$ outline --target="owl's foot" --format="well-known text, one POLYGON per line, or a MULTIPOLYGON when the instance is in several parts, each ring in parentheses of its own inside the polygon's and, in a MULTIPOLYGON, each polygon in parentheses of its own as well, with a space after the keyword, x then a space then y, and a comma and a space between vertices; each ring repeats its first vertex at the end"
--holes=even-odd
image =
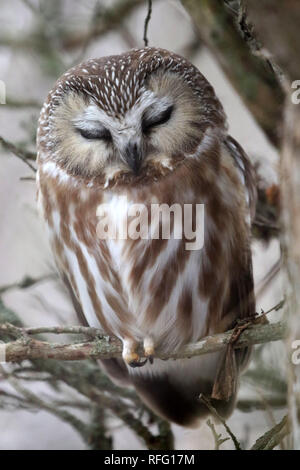
POLYGON ((140 357, 136 351, 138 347, 138 343, 131 339, 125 339, 123 342, 123 347, 122 356, 125 363, 131 367, 141 367, 146 364, 146 363, 148 359, 147 358, 143 361, 141 361, 140 357))
POLYGON ((146 337, 144 340, 143 344, 145 357, 148 359, 151 364, 153 364, 154 358, 155 349, 154 346, 154 342, 152 338, 150 337, 146 337))
POLYGON ((144 354, 145 359, 142 360, 137 352, 138 346, 139 346, 137 342, 133 340, 128 338, 123 340, 123 349, 122 356, 125 363, 131 367, 142 367, 147 363, 148 359, 150 363, 153 364, 154 352, 155 352, 154 347, 154 340, 150 337, 146 337, 143 342, 144 354))

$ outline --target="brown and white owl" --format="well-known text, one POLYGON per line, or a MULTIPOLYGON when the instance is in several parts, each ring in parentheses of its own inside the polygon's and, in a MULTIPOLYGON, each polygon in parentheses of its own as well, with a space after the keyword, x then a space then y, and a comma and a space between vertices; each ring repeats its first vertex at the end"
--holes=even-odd
MULTIPOLYGON (((184 58, 163 49, 145 48, 118 55, 89 60, 71 69, 62 76, 50 92, 41 112, 38 133, 38 196, 58 267, 70 289, 77 312, 92 326, 102 328, 105 333, 119 337, 123 343, 123 359, 102 360, 103 366, 114 379, 134 386, 144 401, 158 414, 181 425, 195 425, 208 410, 197 400, 201 392, 210 397, 224 360, 224 352, 177 360, 159 360, 155 352, 167 354, 177 352, 187 343, 194 342, 207 335, 223 332, 235 325, 237 320, 252 316, 255 311, 250 244, 250 227, 255 205, 255 187, 252 167, 240 145, 227 134, 226 117, 212 87, 198 70, 184 58), (108 220, 120 228, 128 215, 128 207, 138 203, 147 209, 153 204, 178 205, 182 207, 204 204, 204 242, 201 249, 186 249, 187 237, 121 237, 101 238, 97 232, 99 206, 108 207, 108 220), (144 346, 144 355, 140 358, 137 351, 140 344, 144 346)), ((215 400, 214 405, 225 417, 233 409, 238 375, 248 356, 247 352, 235 350, 236 369, 234 390, 228 400, 215 400)), ((183 219, 174 216, 171 220, 171 235, 175 233, 178 224, 183 219)))

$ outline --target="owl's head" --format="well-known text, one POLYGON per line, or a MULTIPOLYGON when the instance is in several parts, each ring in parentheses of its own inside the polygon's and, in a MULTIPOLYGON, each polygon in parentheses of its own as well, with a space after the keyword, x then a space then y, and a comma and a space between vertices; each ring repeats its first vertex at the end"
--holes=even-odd
POLYGON ((184 58, 162 49, 147 48, 95 60, 90 60, 71 69, 60 78, 50 93, 41 113, 38 135, 38 146, 43 159, 52 159, 70 174, 79 175, 85 179, 98 179, 107 184, 124 177, 134 182, 151 174, 159 175, 171 171, 186 158, 193 156, 209 129, 225 129, 225 116, 222 106, 216 97, 213 89, 200 72, 184 58))

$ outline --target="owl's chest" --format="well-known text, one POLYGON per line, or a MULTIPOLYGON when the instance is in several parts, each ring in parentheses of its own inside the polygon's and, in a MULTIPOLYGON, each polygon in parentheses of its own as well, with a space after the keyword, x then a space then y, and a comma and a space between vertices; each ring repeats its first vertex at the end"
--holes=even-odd
MULTIPOLYGON (((218 286, 220 294, 218 298, 221 306, 224 289, 224 270, 220 269, 222 245, 215 245, 213 251, 207 249, 210 245, 213 224, 199 201, 198 219, 191 221, 196 214, 196 210, 190 207, 184 212, 186 204, 179 204, 171 208, 153 196, 146 201, 115 196, 106 198, 96 196, 92 199, 83 195, 67 202, 63 196, 48 217, 52 242, 61 268, 67 275, 76 296, 90 325, 97 326, 101 325, 106 331, 125 336, 143 338, 150 330, 156 338, 164 337, 169 347, 177 347, 181 342, 198 339, 205 332, 207 318, 211 305, 212 291, 218 286), (162 209, 163 204, 163 209, 158 219, 154 209, 162 209), (197 241, 197 246, 189 246, 192 241, 197 241), (180 331, 180 335, 174 335, 171 331, 180 331), (217 267, 214 258, 218 260, 217 267)), ((214 304, 214 311, 219 307, 214 304)))
POLYGON ((181 337, 169 335, 173 328, 182 333, 181 339, 186 337, 191 340, 199 338, 204 331, 209 304, 209 293, 201 291, 200 280, 208 266, 209 262, 205 254, 204 242, 205 234, 205 207, 199 202, 198 207, 194 204, 178 204, 170 206, 165 203, 159 203, 152 197, 146 204, 115 196, 106 201, 106 214, 103 206, 100 211, 103 216, 97 231, 105 240, 99 244, 107 251, 111 271, 116 274, 120 281, 120 293, 136 328, 144 334, 150 331, 156 336, 169 336, 177 343, 181 337))

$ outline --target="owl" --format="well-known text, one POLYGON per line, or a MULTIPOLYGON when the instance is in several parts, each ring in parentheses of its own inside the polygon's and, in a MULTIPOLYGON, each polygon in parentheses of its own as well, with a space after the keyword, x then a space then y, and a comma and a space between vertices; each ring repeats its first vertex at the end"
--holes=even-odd
POLYGON ((38 146, 38 203, 43 215, 58 268, 69 289, 78 315, 88 325, 102 329, 106 334, 118 336, 123 344, 122 358, 102 360, 102 366, 115 381, 135 388, 142 400, 160 416, 183 426, 196 426, 207 413, 206 407, 198 400, 200 393, 213 398, 213 404, 222 416, 229 416, 234 406, 239 374, 247 362, 250 350, 235 350, 233 359, 236 367, 231 378, 234 384, 229 396, 218 399, 213 397, 214 387, 226 379, 227 370, 224 351, 201 356, 174 360, 160 360, 156 355, 177 353, 186 344, 229 329, 240 319, 251 317, 255 312, 250 244, 250 230, 255 208, 256 189, 253 169, 243 149, 227 132, 226 116, 213 88, 195 66, 179 55, 162 49, 147 47, 112 56, 89 60, 65 72, 50 92, 40 114, 37 142, 38 146), (155 222, 159 235, 163 220, 153 221, 148 213, 153 205, 184 208, 204 206, 202 249, 187 249, 188 238, 182 229, 182 238, 173 236, 183 218, 170 213, 170 237, 120 237, 120 229, 128 218, 129 209, 136 204, 146 209, 149 235, 155 222), (107 221, 117 228, 115 237, 101 237, 98 232, 99 222, 98 211, 104 204, 107 210, 107 221))

